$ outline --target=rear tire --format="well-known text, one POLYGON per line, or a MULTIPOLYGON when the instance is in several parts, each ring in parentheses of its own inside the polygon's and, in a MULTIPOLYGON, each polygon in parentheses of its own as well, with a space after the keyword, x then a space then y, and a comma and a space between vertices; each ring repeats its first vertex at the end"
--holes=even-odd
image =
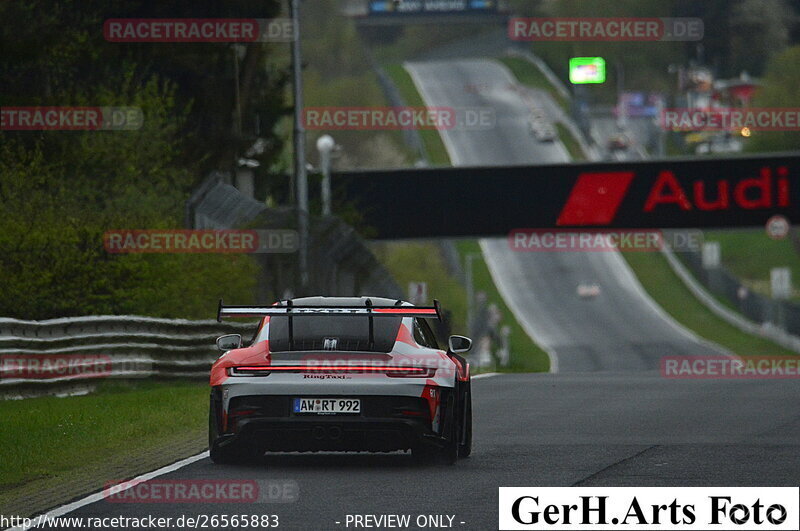
POLYGON ((470 456, 472 449, 472 407, 471 386, 468 382, 464 398, 464 415, 462 416, 463 428, 463 437, 458 449, 458 455, 461 459, 470 456))
POLYGON ((211 460, 216 464, 237 464, 242 462, 241 456, 235 455, 230 448, 223 448, 216 446, 212 446, 209 451, 211 460))
POLYGON ((249 445, 245 445, 241 443, 232 443, 225 446, 221 446, 214 444, 211 445, 209 451, 210 459, 216 464, 252 464, 257 462, 264 456, 256 448, 249 445))
MULTIPOLYGON (((452 465, 456 464, 459 458, 459 446, 457 438, 447 442, 444 448, 441 449, 440 456, 441 460, 448 465, 452 465)), ((457 437, 458 433, 457 431, 454 435, 457 437)))
POLYGON ((458 461, 462 430, 462 402, 460 398, 461 391, 457 381, 456 387, 453 388, 452 397, 452 401, 449 405, 450 412, 448 418, 449 427, 446 426, 448 434, 447 441, 441 452, 441 457, 444 462, 450 465, 454 464, 458 461))
POLYGON ((216 441, 221 436, 217 424, 217 417, 212 399, 209 412, 209 455, 211 460, 216 464, 244 464, 252 462, 261 457, 258 451, 253 447, 239 443, 234 443, 224 446, 219 446, 216 441))
POLYGON ((460 454, 461 414, 459 395, 460 390, 456 386, 451 393, 444 407, 445 414, 443 432, 444 443, 442 447, 420 441, 416 446, 412 447, 412 456, 418 463, 433 463, 438 462, 452 465, 457 462, 460 454))

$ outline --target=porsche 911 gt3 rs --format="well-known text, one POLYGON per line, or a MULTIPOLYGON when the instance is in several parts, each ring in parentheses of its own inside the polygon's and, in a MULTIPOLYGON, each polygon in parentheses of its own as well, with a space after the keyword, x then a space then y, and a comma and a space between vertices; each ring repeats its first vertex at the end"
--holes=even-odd
POLYGON ((472 432, 471 383, 468 363, 461 355, 471 348, 471 339, 461 336, 450 336, 447 349, 441 349, 426 319, 442 319, 438 300, 433 307, 418 307, 402 301, 382 298, 307 297, 279 302, 271 306, 228 306, 219 301, 218 320, 224 317, 258 317, 262 319, 249 346, 243 347, 240 334, 225 335, 217 339, 217 347, 224 352, 212 366, 210 384, 209 444, 212 461, 219 463, 237 462, 262 455, 267 451, 363 451, 380 452, 411 450, 413 455, 424 459, 440 458, 452 463, 471 454, 472 432))

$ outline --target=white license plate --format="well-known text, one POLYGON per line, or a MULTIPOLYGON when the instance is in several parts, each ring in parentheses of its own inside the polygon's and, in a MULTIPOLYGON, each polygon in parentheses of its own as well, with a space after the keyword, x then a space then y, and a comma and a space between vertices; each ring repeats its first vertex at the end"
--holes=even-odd
POLYGON ((295 398, 293 404, 293 412, 299 414, 356 414, 360 413, 360 399, 344 398, 295 398))

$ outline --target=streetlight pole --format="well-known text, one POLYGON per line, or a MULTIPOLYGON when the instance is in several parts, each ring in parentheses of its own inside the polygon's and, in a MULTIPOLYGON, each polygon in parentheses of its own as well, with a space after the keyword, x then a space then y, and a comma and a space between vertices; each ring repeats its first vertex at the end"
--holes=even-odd
POLYGON ((300 278, 300 291, 304 293, 309 281, 308 266, 308 189, 305 154, 305 133, 302 120, 303 106, 302 64, 301 59, 300 36, 300 0, 291 0, 290 7, 294 33, 292 43, 292 48, 294 83, 294 157, 296 188, 296 204, 298 220, 299 245, 298 254, 298 266, 300 278))
POLYGON ((323 177, 321 187, 322 209, 322 216, 331 216, 331 185, 330 181, 331 163, 331 156, 332 152, 335 147, 335 141, 331 136, 326 134, 321 136, 317 141, 316 145, 320 155, 320 164, 323 177))

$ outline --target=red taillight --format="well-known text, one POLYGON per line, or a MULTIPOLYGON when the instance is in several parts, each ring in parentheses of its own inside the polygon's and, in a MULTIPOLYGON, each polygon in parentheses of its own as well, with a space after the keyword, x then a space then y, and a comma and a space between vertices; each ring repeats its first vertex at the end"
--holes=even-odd
POLYGON ((378 366, 337 366, 303 365, 272 365, 268 366, 248 366, 234 367, 230 369, 230 375, 236 376, 255 375, 265 375, 275 372, 304 373, 383 373, 391 377, 406 377, 429 378, 435 375, 436 368, 418 367, 378 366))
POLYGON ((403 377, 426 378, 431 378, 435 375, 436 369, 434 368, 414 368, 410 370, 399 371, 387 373, 387 376, 394 377, 403 377))
POLYGON ((271 371, 271 367, 232 367, 228 369, 228 374, 231 376, 265 376, 269 375, 271 371))

